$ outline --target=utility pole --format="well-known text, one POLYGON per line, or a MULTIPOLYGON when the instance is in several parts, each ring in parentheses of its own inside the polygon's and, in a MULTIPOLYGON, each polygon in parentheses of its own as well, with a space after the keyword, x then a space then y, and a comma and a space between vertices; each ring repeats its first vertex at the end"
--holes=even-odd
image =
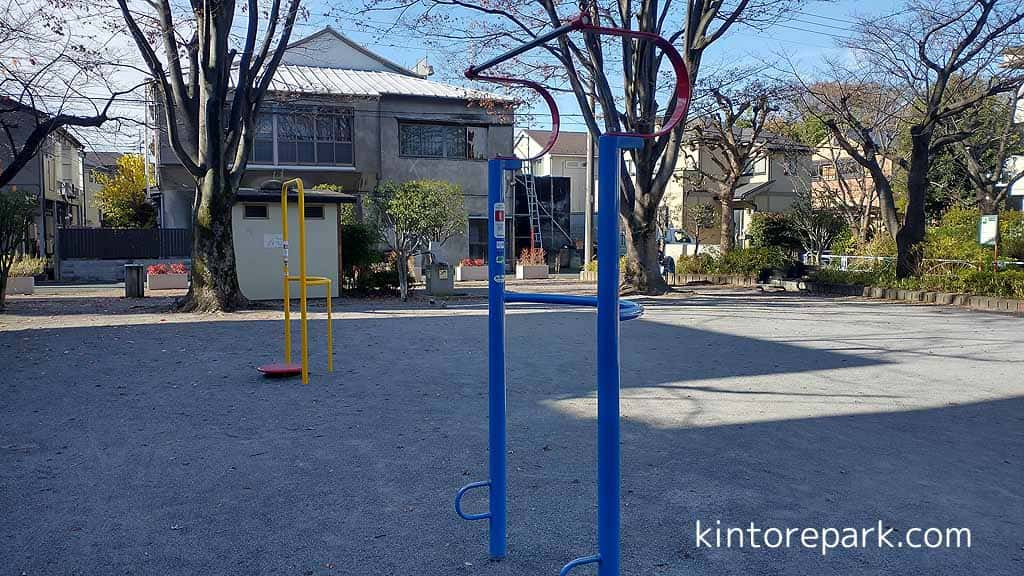
MULTIPOLYGON (((584 266, 593 260, 593 218, 594 178, 595 156, 594 137, 588 125, 587 129, 585 201, 585 228, 584 251, 584 266)), ((592 77, 589 83, 589 106, 593 112, 596 105, 594 93, 596 88, 592 77)))

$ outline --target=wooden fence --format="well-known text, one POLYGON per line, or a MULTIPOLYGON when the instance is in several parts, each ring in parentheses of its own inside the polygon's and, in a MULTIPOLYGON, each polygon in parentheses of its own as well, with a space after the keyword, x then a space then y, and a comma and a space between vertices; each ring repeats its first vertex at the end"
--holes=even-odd
POLYGON ((169 258, 188 258, 191 254, 191 235, 189 229, 123 229, 101 228, 67 228, 58 230, 60 255, 61 259, 81 258, 90 259, 146 259, 169 258))

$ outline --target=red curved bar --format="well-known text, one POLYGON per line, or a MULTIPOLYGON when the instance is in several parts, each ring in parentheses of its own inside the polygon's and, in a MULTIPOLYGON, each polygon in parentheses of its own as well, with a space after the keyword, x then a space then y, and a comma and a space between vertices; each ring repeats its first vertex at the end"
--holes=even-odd
MULTIPOLYGON (((470 67, 465 72, 465 76, 469 79, 480 80, 510 85, 519 85, 528 87, 538 92, 548 105, 551 115, 551 129, 549 139, 538 153, 522 160, 531 161, 539 159, 552 149, 558 137, 560 129, 560 115, 556 104, 550 92, 539 83, 529 80, 498 76, 479 75, 474 68, 470 67)), ((503 159, 502 155, 496 158, 503 159)))
POLYGON ((685 118, 692 95, 689 75, 681 56, 674 46, 664 38, 657 34, 646 32, 604 27, 593 25, 585 15, 581 14, 571 21, 570 25, 575 30, 591 33, 649 40, 661 48, 670 61, 676 74, 675 105, 672 114, 661 130, 648 134, 617 132, 610 132, 605 134, 616 136, 629 136, 647 139, 657 138, 669 133, 685 118))

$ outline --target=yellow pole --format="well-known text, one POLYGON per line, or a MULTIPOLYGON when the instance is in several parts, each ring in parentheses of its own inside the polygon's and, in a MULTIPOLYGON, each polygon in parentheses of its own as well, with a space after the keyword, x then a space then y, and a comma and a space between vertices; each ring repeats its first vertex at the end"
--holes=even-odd
POLYGON ((291 364, 291 340, 290 317, 290 308, 289 269, 288 265, 289 257, 288 234, 287 191, 288 182, 282 183, 281 206, 282 228, 282 246, 283 268, 284 272, 283 279, 284 319, 284 335, 285 347, 284 360, 286 364, 291 364))
POLYGON ((306 266, 306 244, 304 198, 304 188, 301 180, 297 178, 298 201, 299 251, 300 278, 301 334, 302 372, 302 384, 308 384, 308 340, 307 317, 307 289, 306 266))
POLYGON ((332 285, 330 281, 328 281, 326 285, 327 321, 327 328, 328 364, 328 371, 333 373, 333 340, 332 317, 332 285))

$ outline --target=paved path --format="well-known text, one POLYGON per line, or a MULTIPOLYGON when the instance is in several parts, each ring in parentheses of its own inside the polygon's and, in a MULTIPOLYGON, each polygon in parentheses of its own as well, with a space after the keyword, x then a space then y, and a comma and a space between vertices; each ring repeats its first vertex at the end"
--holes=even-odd
MULTIPOLYGON (((67 300, 14 298, 0 329, 0 574, 478 575, 554 575, 566 560, 594 552, 594 315, 589 311, 517 306, 509 317, 510 403, 510 558, 497 564, 486 560, 485 524, 461 522, 450 508, 455 488, 486 476, 485 315, 479 300, 452 301, 447 308, 360 301, 342 304, 336 324, 337 372, 325 375, 321 313, 311 329, 314 373, 311 385, 259 379, 252 366, 276 358, 280 344, 279 311, 267 310, 220 316, 168 314, 169 299, 144 301, 64 296, 67 300)), ((697 292, 645 300, 646 316, 623 325, 623 544, 626 575, 1018 575, 1024 573, 1024 408, 1023 319, 944 308, 703 288, 697 292), (870 527, 881 521, 904 532, 911 527, 966 527, 972 530, 971 550, 837 550, 825 557, 813 550, 713 550, 695 547, 694 521, 732 526, 791 527, 870 527)), ((470 497, 466 508, 479 509, 483 497, 470 497)))

